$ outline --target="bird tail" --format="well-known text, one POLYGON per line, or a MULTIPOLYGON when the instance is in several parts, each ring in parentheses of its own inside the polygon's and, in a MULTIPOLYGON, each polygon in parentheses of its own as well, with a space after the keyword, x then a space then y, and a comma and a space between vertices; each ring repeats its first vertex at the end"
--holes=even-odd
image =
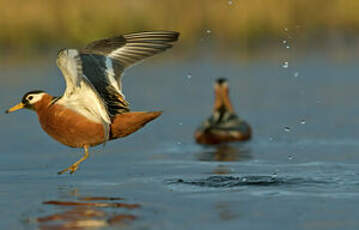
POLYGON ((110 128, 110 140, 111 140, 127 136, 134 132, 143 127, 149 122, 155 119, 163 113, 160 111, 155 111, 153 112, 128 112, 120 114, 117 114, 113 119, 110 128))

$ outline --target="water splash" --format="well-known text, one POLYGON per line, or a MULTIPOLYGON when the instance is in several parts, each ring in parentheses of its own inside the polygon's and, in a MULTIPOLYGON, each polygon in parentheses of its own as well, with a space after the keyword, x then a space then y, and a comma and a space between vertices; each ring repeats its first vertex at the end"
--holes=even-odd
POLYGON ((188 73, 187 75, 187 79, 191 79, 192 77, 192 73, 188 73))
POLYGON ((275 169, 275 170, 272 174, 271 178, 273 179, 277 178, 278 174, 280 170, 279 169, 275 169))
POLYGON ((294 153, 290 153, 288 156, 288 160, 293 160, 294 158, 294 153))
POLYGON ((290 62, 286 61, 282 64, 282 68, 288 69, 287 68, 289 67, 289 63, 290 62))
POLYGON ((299 72, 296 72, 293 74, 295 78, 298 78, 299 76, 299 72))
POLYGON ((286 132, 290 132, 291 130, 291 128, 289 127, 284 127, 284 131, 286 132))
POLYGON ((233 3, 233 1, 232 0, 228 0, 227 3, 228 5, 232 5, 233 3))
MULTIPOLYGON (((207 178, 201 179, 174 179, 166 181, 169 185, 176 184, 182 184, 196 186, 204 187, 221 188, 228 188, 240 186, 277 186, 282 184, 286 182, 282 178, 278 178, 270 176, 243 176, 239 177, 229 176, 212 176, 207 178)), ((292 183, 290 180, 288 184, 292 183)))

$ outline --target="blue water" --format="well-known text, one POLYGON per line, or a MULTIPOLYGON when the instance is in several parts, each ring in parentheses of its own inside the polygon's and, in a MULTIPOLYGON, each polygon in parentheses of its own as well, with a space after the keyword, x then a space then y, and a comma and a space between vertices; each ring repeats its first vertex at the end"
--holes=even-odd
MULTIPOLYGON (((43 132, 33 111, 24 111, 0 115, 0 229, 56 229, 57 223, 38 223, 37 218, 68 211, 71 207, 45 205, 41 203, 48 200, 79 201, 79 197, 90 196, 121 197, 126 200, 120 202, 142 205, 139 209, 111 208, 99 208, 110 215, 125 214, 136 215, 137 219, 124 225, 109 225, 100 229, 115 229, 124 227, 128 229, 327 229, 358 229, 359 169, 359 109, 357 101, 359 80, 356 59, 338 59, 320 53, 297 57, 289 62, 289 68, 282 68, 282 56, 247 60, 210 54, 193 58, 175 58, 173 53, 161 58, 153 58, 129 70, 124 80, 124 91, 133 110, 164 110, 165 114, 138 132, 124 139, 113 141, 90 150, 90 158, 83 163, 75 174, 59 176, 55 173, 68 166, 81 157, 81 150, 68 148, 54 141, 43 132), (253 129, 253 140, 244 144, 234 144, 216 149, 195 145, 192 134, 199 123, 209 115, 213 101, 213 81, 218 77, 225 77, 229 79, 231 97, 235 108, 239 115, 250 123, 253 129)), ((54 62, 55 57, 50 55, 48 59, 30 64, 8 65, 2 64, 0 71, 1 82, 0 99, 0 109, 4 111, 19 101, 25 92, 35 89, 44 89, 55 95, 61 95, 65 84, 54 62)))

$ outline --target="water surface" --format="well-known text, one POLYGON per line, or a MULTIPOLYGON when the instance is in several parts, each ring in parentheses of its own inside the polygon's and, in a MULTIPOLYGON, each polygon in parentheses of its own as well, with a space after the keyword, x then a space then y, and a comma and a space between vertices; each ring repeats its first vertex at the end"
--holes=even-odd
MULTIPOLYGON (((356 59, 338 60, 319 53, 297 58, 289 63, 289 68, 282 68, 283 58, 259 59, 250 61, 207 55, 194 58, 153 58, 129 70, 124 81, 124 90, 133 110, 164 110, 164 114, 140 131, 124 139, 109 142, 104 146, 92 148, 90 158, 83 163, 75 174, 59 176, 55 173, 68 166, 81 157, 81 150, 68 148, 49 138, 41 129, 35 114, 29 111, 21 111, 7 115, 0 115, 0 197, 1 229, 56 229, 56 223, 39 223, 35 219, 73 210, 72 207, 42 204, 47 200, 80 202, 81 197, 120 197, 124 199, 117 202, 140 205, 134 209, 110 207, 97 208, 108 215, 104 219, 119 215, 133 215, 135 219, 125 223, 111 225, 105 222, 103 229, 116 229, 120 227, 131 229, 338 229, 358 229, 359 169, 359 132, 359 114, 357 86, 359 82, 356 59), (212 84, 216 77, 228 77, 234 107, 239 115, 250 123, 254 131, 253 140, 244 144, 234 144, 216 148, 197 146, 193 139, 194 128, 210 114, 213 100, 212 84)), ((31 65, 3 66, 0 71, 1 80, 0 107, 3 111, 17 102, 25 92, 35 89, 44 89, 57 96, 63 92, 64 82, 53 61, 53 56, 46 61, 31 65)))

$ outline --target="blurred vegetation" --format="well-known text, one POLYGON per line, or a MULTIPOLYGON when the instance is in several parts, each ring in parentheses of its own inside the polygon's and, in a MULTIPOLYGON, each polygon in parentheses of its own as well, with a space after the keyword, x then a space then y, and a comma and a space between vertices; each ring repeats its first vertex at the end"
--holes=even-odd
POLYGON ((181 43, 188 46, 194 45, 210 36, 216 42, 232 48, 234 44, 240 46, 244 49, 253 49, 265 46, 268 42, 277 41, 281 38, 294 38, 305 42, 315 40, 323 42, 329 40, 333 37, 353 37, 359 33, 359 0, 211 0, 82 0, 26 0, 0 0, 0 46, 2 53, 23 52, 38 52, 49 48, 67 45, 80 46, 95 39, 142 30, 173 30, 181 32, 181 43))

